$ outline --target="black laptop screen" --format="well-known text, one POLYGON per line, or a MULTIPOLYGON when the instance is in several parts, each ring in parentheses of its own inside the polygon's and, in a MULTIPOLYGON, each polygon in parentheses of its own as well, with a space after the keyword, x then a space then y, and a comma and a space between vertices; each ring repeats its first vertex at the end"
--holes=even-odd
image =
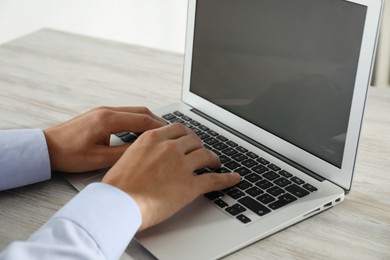
POLYGON ((341 167, 358 61, 367 7, 341 0, 197 0, 190 91, 237 115, 279 137, 338 167, 341 167))

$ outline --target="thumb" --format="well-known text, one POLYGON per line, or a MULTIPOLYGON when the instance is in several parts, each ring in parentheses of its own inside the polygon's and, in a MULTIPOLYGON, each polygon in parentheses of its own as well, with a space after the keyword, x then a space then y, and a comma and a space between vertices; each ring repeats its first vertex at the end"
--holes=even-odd
POLYGON ((197 184, 199 194, 202 194, 217 190, 221 190, 235 185, 239 183, 241 179, 241 177, 238 173, 232 172, 230 173, 209 173, 197 176, 196 177, 198 183, 197 184))

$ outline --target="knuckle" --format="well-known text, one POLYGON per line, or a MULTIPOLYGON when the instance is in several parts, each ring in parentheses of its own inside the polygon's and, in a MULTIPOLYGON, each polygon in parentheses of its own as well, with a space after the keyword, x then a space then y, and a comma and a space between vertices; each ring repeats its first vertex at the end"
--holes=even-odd
POLYGON ((109 119, 112 113, 110 110, 106 109, 98 109, 100 110, 95 110, 94 112, 90 114, 90 119, 92 123, 93 124, 98 125, 102 127, 105 127, 110 124, 109 121, 109 119))
POLYGON ((102 110, 107 110, 110 108, 107 106, 99 106, 94 108, 90 111, 94 111, 94 112, 102 110))
POLYGON ((142 107, 138 107, 139 113, 150 115, 152 115, 152 113, 147 107, 141 106, 142 107))
POLYGON ((142 124, 147 126, 152 125, 153 121, 154 121, 150 116, 144 115, 139 115, 140 118, 142 122, 142 124))
POLYGON ((202 148, 205 152, 204 153, 208 162, 215 164, 215 165, 220 164, 220 160, 219 156, 212 151, 204 147, 202 148))
POLYGON ((142 139, 148 141, 152 141, 152 142, 160 138, 160 136, 159 131, 155 130, 151 130, 144 132, 140 137, 139 139, 142 139))
POLYGON ((109 116, 110 118, 111 112, 111 111, 107 109, 100 109, 96 111, 95 114, 96 119, 100 120, 104 120, 108 118, 109 116))
POLYGON ((177 142, 173 140, 169 140, 164 143, 164 151, 170 154, 174 154, 179 150, 179 146, 178 142, 177 142))
POLYGON ((182 132, 186 131, 186 127, 182 124, 178 123, 174 123, 172 124, 168 127, 172 128, 172 131, 182 132))

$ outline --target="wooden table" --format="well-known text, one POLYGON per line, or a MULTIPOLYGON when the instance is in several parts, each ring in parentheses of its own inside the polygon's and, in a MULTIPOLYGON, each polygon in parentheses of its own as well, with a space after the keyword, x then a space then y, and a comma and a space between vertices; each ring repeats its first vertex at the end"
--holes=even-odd
MULTIPOLYGON (((127 105, 145 105, 152 109, 179 100, 180 94, 183 59, 182 55, 50 30, 42 30, 4 45, 0 47, 0 129, 31 128, 45 128, 64 121, 95 106, 106 105, 120 106, 127 105)), ((303 258, 330 259, 390 259, 390 89, 377 87, 369 89, 367 104, 353 187, 351 192, 343 203, 333 208, 250 246, 227 257, 227 259, 267 259, 282 258, 299 259, 303 258)), ((47 219, 76 194, 75 190, 60 177, 54 177, 52 180, 0 193, 0 250, 4 249, 11 241, 25 239, 43 224, 47 219)), ((151 258, 133 241, 127 250, 131 256, 123 255, 122 259, 147 259, 151 258)))

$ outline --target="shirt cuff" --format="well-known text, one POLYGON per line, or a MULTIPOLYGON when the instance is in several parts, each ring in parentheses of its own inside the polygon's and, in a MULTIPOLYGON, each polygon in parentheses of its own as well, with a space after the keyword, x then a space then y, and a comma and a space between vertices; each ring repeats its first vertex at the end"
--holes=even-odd
POLYGON ((23 130, 0 130, 0 152, 1 150, 0 160, 1 169, 0 176, 0 190, 10 189, 50 179, 51 175, 51 171, 49 155, 45 137, 43 131, 40 129, 27 129, 23 130))
POLYGON ((60 218, 69 220, 78 225, 86 231, 96 243, 107 259, 119 259, 142 223, 142 216, 139 208, 135 201, 126 193, 110 185, 101 183, 94 183, 89 185, 84 189, 51 218, 53 219, 60 218))

